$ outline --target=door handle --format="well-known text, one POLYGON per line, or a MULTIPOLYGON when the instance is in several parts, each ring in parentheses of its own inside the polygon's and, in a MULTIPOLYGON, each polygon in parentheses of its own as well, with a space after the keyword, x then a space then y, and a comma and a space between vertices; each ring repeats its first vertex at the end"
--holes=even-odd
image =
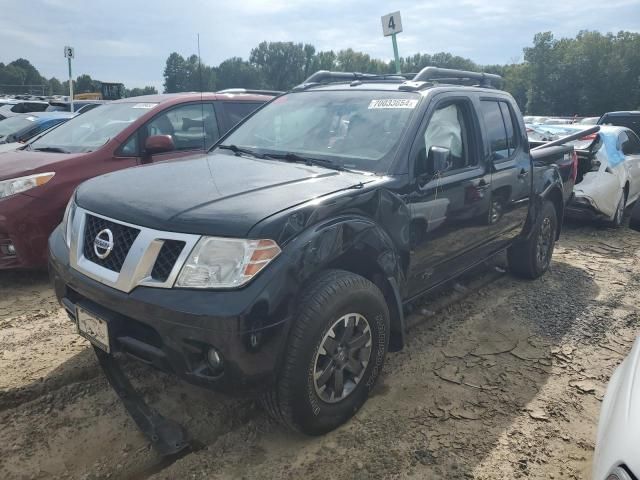
POLYGON ((529 173, 529 171, 523 168, 524 169, 521 169, 517 177, 521 179, 527 177, 529 173))

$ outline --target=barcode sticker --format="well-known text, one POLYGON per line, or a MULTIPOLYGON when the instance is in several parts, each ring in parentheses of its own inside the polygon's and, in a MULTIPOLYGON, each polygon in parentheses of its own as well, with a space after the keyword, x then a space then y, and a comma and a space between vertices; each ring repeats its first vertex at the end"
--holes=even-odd
POLYGON ((418 99, 380 99, 376 100, 372 100, 369 105, 367 109, 412 109, 416 107, 418 103, 418 99))

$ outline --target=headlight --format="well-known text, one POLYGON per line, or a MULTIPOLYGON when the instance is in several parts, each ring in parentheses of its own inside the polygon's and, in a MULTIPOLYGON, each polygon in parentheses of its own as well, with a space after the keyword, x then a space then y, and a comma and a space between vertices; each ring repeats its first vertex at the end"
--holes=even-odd
POLYGON ((12 195, 29 190, 31 189, 45 184, 53 178, 55 174, 54 172, 50 172, 46 173, 43 173, 1 181, 0 182, 0 199, 12 195))
POLYGON ((64 240, 68 248, 70 248, 71 238, 71 230, 73 222, 73 218, 75 214, 76 207, 75 198, 75 191, 71 198, 66 207, 61 226, 64 240))
POLYGON ((232 288, 242 286, 248 282, 280 254, 281 250, 273 240, 257 240, 235 239, 212 237, 202 237, 194 248, 182 269, 176 283, 176 287, 193 288, 232 288))

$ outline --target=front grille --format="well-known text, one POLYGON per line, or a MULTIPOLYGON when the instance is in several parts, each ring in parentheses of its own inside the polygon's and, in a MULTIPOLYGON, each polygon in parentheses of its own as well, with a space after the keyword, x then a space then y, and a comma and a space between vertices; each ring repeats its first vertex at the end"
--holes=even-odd
POLYGON ((163 282, 167 280, 178 258, 185 246, 185 242, 177 240, 165 240, 163 245, 159 253, 151 274, 151 277, 155 280, 163 282))
POLYGON ((133 243, 139 234, 140 230, 87 214, 86 216, 84 236, 84 247, 83 251, 85 258, 103 267, 113 271, 119 273, 123 265, 127 255, 133 243), (96 254, 94 250, 94 242, 98 233, 107 228, 112 232, 114 245, 113 249, 109 255, 104 259, 100 259, 96 254))

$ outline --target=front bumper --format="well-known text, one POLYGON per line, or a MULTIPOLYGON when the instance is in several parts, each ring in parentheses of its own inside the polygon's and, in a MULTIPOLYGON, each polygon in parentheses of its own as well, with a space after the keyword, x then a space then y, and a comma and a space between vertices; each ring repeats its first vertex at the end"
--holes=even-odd
POLYGON ((52 214, 51 205, 40 199, 23 194, 17 194, 0 200, 0 270, 9 269, 41 268, 47 266, 47 240, 51 232, 61 220, 62 214, 52 214), (9 253, 9 246, 15 249, 15 253, 9 253))
POLYGON ((229 392, 263 391, 273 384, 286 341, 297 286, 287 259, 283 254, 245 288, 229 291, 216 291, 138 287, 126 293, 104 285, 71 268, 68 261, 69 253, 58 227, 49 239, 50 261, 50 273, 57 297, 74 320, 76 307, 80 306, 107 321, 112 352, 122 352, 167 372, 174 373, 193 384, 229 392), (223 373, 213 373, 207 364, 207 353, 213 346, 223 358, 223 373))

